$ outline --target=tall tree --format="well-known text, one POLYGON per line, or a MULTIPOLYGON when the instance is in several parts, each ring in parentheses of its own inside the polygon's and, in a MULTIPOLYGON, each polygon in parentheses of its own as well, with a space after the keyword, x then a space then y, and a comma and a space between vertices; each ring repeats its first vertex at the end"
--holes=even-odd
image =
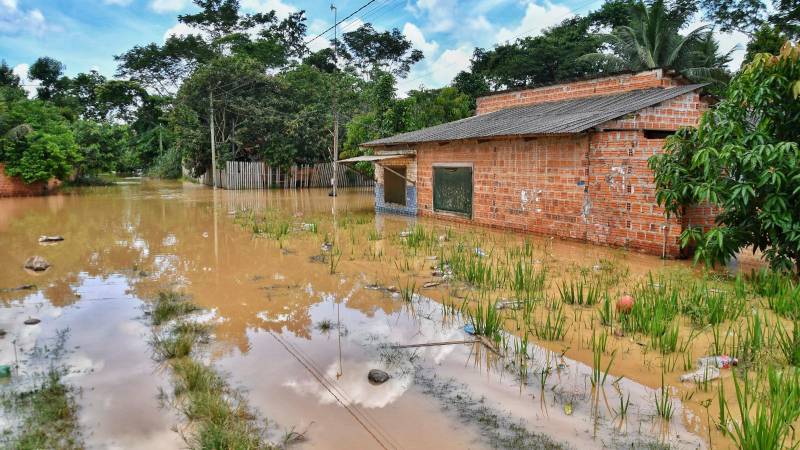
POLYGON ((1 60, 0 63, 0 86, 15 88, 20 88, 20 79, 17 75, 13 73, 13 69, 7 64, 5 60, 1 60))
POLYGON ((682 70, 690 68, 693 62, 691 58, 692 44, 700 40, 707 28, 703 26, 696 28, 685 35, 678 33, 688 19, 687 17, 676 17, 668 10, 664 0, 655 0, 649 4, 640 1, 631 6, 631 20, 629 25, 616 27, 610 34, 600 35, 612 48, 614 53, 598 52, 585 55, 582 60, 602 63, 611 71, 627 69, 632 70, 640 70, 664 67, 682 70))
POLYGON ((40 85, 37 89, 37 97, 44 101, 54 100, 58 95, 63 93, 69 86, 69 78, 62 76, 65 69, 64 64, 54 58, 48 57, 39 57, 30 67, 28 73, 29 79, 33 81, 39 81, 40 85))
POLYGON ((400 77, 406 77, 412 65, 420 61, 424 58, 422 51, 413 48, 412 43, 396 28, 389 31, 377 32, 371 24, 367 23, 355 30, 342 34, 342 42, 338 47, 340 56, 352 67, 362 74, 370 76, 377 71, 384 71, 400 77))

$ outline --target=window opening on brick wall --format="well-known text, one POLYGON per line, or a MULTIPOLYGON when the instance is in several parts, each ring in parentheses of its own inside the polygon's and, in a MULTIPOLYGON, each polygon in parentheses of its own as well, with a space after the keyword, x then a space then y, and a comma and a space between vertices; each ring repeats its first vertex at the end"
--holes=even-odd
POLYGON ((405 182, 406 170, 406 166, 393 166, 388 170, 384 170, 384 202, 405 206, 406 204, 406 187, 405 182))
POLYGON ((667 130, 651 130, 647 129, 643 131, 645 139, 664 139, 669 136, 675 133, 675 131, 667 130))

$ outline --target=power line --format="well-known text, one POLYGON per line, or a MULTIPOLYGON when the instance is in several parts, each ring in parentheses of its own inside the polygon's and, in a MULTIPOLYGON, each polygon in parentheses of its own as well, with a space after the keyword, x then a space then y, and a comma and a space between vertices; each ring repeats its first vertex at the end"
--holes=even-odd
POLYGON ((377 0, 370 0, 364 4, 352 13, 343 19, 335 23, 330 27, 321 33, 317 35, 313 38, 305 42, 304 45, 306 46, 320 37, 332 30, 338 25, 352 17, 359 12, 377 0))

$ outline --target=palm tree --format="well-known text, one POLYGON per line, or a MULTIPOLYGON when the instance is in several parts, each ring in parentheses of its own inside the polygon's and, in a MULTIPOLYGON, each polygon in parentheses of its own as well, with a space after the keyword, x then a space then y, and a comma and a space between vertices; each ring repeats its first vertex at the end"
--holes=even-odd
MULTIPOLYGON (((663 0, 655 0, 648 5, 640 0, 631 6, 631 18, 630 25, 617 27, 611 33, 598 35, 608 44, 612 53, 601 52, 584 55, 581 59, 598 65, 606 71, 635 70, 643 70, 657 68, 671 68, 682 72, 689 69, 701 69, 692 64, 699 59, 694 54, 698 48, 698 43, 713 40, 707 26, 701 26, 684 35, 679 32, 686 22, 687 17, 677 17, 668 11, 663 0)), ((704 64, 713 63, 717 65, 717 61, 708 61, 704 64)))

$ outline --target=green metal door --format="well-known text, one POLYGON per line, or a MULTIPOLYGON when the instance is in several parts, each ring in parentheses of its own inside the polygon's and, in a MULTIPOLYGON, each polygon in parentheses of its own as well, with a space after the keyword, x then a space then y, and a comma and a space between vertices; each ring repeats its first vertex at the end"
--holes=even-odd
POLYGON ((471 216, 472 212, 472 196, 473 192, 472 175, 472 167, 433 167, 433 205, 435 211, 440 211, 451 212, 471 216))

